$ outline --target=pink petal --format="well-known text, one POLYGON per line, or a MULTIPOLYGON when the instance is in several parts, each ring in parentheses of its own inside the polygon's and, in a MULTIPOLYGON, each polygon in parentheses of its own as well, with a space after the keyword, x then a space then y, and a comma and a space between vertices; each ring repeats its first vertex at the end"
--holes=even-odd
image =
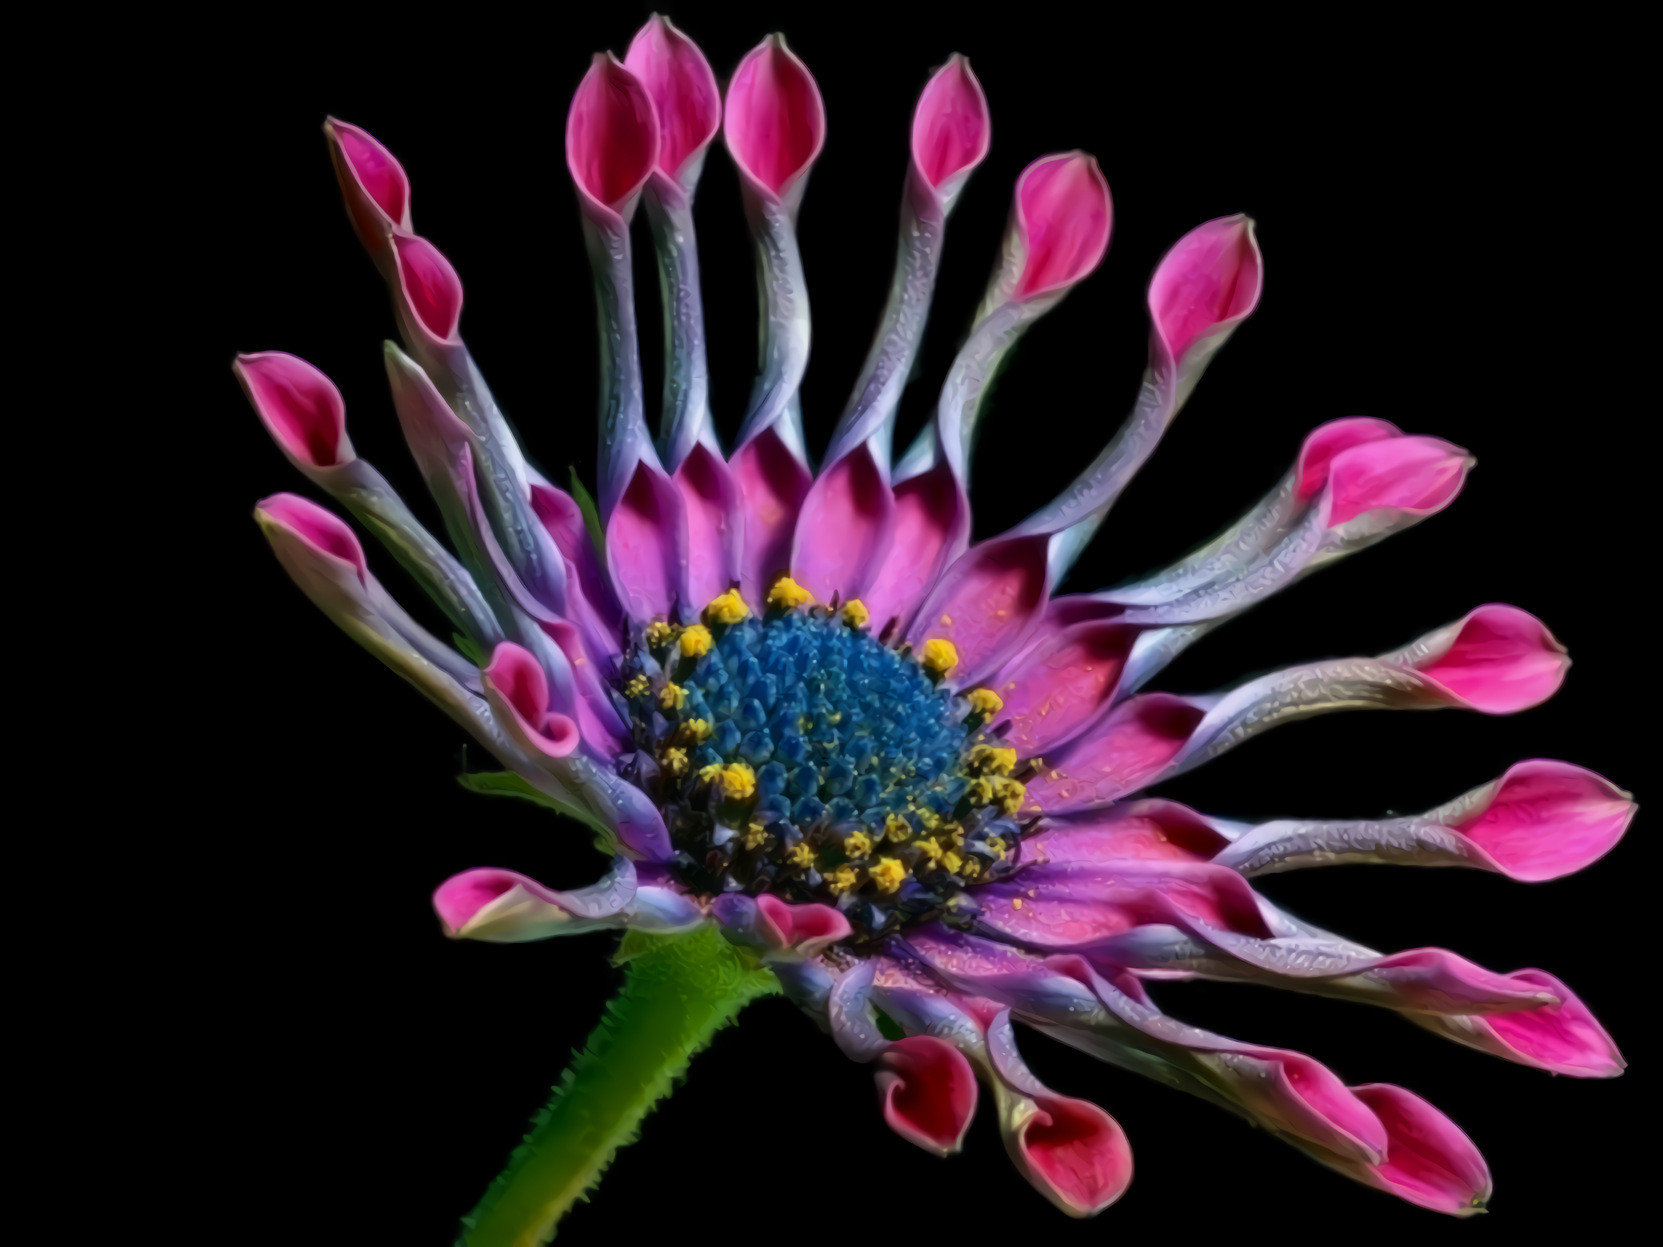
POLYGON ((1432 1104, 1400 1087, 1383 1084, 1355 1085, 1351 1091, 1375 1113, 1388 1134, 1387 1155, 1381 1162, 1353 1175, 1421 1207, 1457 1216, 1466 1216, 1483 1210, 1493 1188, 1487 1164, 1470 1138, 1432 1104))
POLYGON ((930 78, 916 106, 911 135, 912 160, 931 188, 941 190, 944 185, 962 180, 984 159, 991 141, 991 125, 986 97, 966 58, 956 53, 930 78))
POLYGON ((816 82, 804 64, 787 48, 783 36, 772 34, 744 57, 734 74, 728 88, 724 129, 727 146, 744 177, 776 200, 784 197, 793 184, 805 175, 823 146, 826 125, 823 102, 816 82))
POLYGON ((925 593, 933 586, 944 564, 961 553, 970 528, 968 507, 949 465, 944 461, 927 471, 894 486, 894 530, 889 552, 880 571, 861 599, 870 611, 873 634, 880 634, 892 618, 898 620, 898 629, 904 633, 925 593))
POLYGON ((679 491, 662 471, 643 463, 639 465, 606 525, 606 552, 615 590, 627 613, 637 621, 667 618, 680 589, 686 547, 685 524, 679 491))
POLYGON ((523 737, 549 757, 565 757, 579 744, 579 733, 576 723, 569 716, 549 711, 548 676, 532 654, 514 642, 502 642, 495 647, 490 664, 481 672, 487 691, 496 693, 511 714, 523 737))
POLYGON ((1036 1100, 1038 1111, 1016 1130, 1010 1141, 1024 1175, 1064 1211, 1076 1216, 1093 1216, 1113 1204, 1127 1190, 1132 1178, 1132 1155, 1123 1128, 1106 1111, 1089 1101, 1049 1094, 1036 1100))
POLYGON ((672 178, 678 178, 689 161, 700 155, 716 135, 721 119, 721 101, 715 77, 700 48, 665 17, 654 14, 633 38, 623 64, 643 84, 655 107, 660 133, 657 167, 672 178))
POLYGON ((1549 880, 1583 868, 1609 851, 1623 835, 1637 808, 1629 795, 1592 771, 1563 762, 1539 759, 1519 763, 1508 770, 1483 808, 1466 819, 1450 824, 1486 852, 1513 878, 1526 881, 1549 880))
POLYGON ((680 492, 688 530, 687 584, 690 605, 698 608, 729 588, 738 573, 743 543, 743 511, 739 487, 726 463, 706 445, 696 444, 676 470, 673 479, 680 492))
POLYGON ((1420 516, 1432 515, 1447 506, 1460 490, 1473 461, 1465 450, 1439 439, 1421 436, 1403 436, 1356 445, 1334 456, 1329 468, 1329 485, 1332 500, 1328 523, 1333 527, 1374 509, 1389 508, 1420 516))
POLYGON ((729 464, 741 492, 744 532, 743 593, 753 606, 759 605, 773 578, 789 570, 791 542, 799 509, 813 482, 809 471, 792 453, 771 426, 735 452, 729 464))
POLYGON ((1171 694, 1149 693, 1129 699, 1116 708, 1093 733, 1062 748, 1055 757, 1036 764, 1039 772, 1026 783, 1031 803, 1043 811, 1058 813, 1104 805, 1150 782, 1181 749, 1203 716, 1202 710, 1171 694))
POLYGON ((1022 840, 1023 861, 1031 863, 1141 861, 1206 862, 1229 843, 1199 813, 1171 800, 1152 798, 1119 804, 1090 821, 1049 825, 1022 840))
POLYGON ((350 569, 361 584, 368 584, 367 562, 361 544, 349 526, 335 514, 303 497, 287 492, 268 496, 257 504, 256 515, 287 529, 319 554, 350 569))
POLYGON ((1213 220, 1191 230, 1163 257, 1151 281, 1148 297, 1150 315, 1159 339, 1175 364, 1202 338, 1234 326, 1254 310, 1262 288, 1262 262, 1250 217, 1238 214, 1213 220))
POLYGON ((950 640, 958 653, 958 664, 950 674, 955 685, 973 684, 992 674, 1029 632, 1044 608, 1048 593, 1047 565, 1049 538, 1044 535, 984 541, 959 558, 936 583, 913 625, 908 638, 917 651, 931 638, 950 640))
POLYGON ((756 898, 758 931, 770 946, 779 950, 793 950, 806 957, 816 956, 831 944, 850 936, 852 929, 848 920, 840 911, 830 906, 817 903, 791 904, 770 893, 764 893, 756 898))
POLYGON ((658 160, 660 143, 659 125, 652 100, 643 84, 610 53, 597 53, 574 95, 566 123, 566 156, 568 168, 582 197, 594 206, 621 216, 638 193, 658 160))
POLYGON ((1295 469, 1297 501, 1305 502, 1316 496, 1327 482, 1329 465, 1338 454, 1354 447, 1403 436, 1400 430, 1388 421, 1365 417, 1351 417, 1331 421, 1316 428, 1305 438, 1295 469))
POLYGON ((1527 1065, 1577 1077, 1612 1077, 1621 1073, 1626 1064, 1610 1036, 1583 1003, 1561 980, 1537 968, 1515 971, 1510 978, 1544 988, 1560 999, 1559 1004, 1468 1019, 1493 1039, 1487 1050, 1527 1065))
POLYGON ((568 493, 544 482, 534 481, 530 483, 530 500, 533 511, 554 542, 568 566, 567 584, 569 596, 575 571, 584 606, 590 617, 584 621, 592 639, 608 638, 607 653, 616 652, 616 642, 612 638, 620 621, 619 607, 610 585, 605 579, 580 507, 568 493))
POLYGON ((897 1134, 930 1152, 944 1156, 959 1150, 974 1114, 977 1098, 976 1078, 968 1061, 954 1046, 937 1037, 920 1035, 904 1038, 889 1045, 877 1059, 876 1078, 884 1119, 897 1134))
POLYGON ((323 126, 330 146, 330 153, 351 222, 362 244, 374 257, 383 254, 388 244, 388 235, 396 231, 411 232, 410 182, 403 168, 389 150, 365 130, 330 117, 323 126))
POLYGON ((1100 264, 1108 248, 1112 222, 1112 205, 1107 183, 1094 157, 1078 151, 1043 157, 1029 165, 1019 177, 1016 190, 1016 216, 1025 247, 1024 265, 1013 295, 1018 302, 1068 288, 1090 274, 1100 264))
POLYGON ((1455 626, 1454 636, 1434 659, 1413 662, 1414 669, 1465 705, 1489 714, 1513 713, 1543 702, 1561 686, 1569 661, 1565 650, 1539 620, 1521 609, 1507 605, 1491 604, 1476 608, 1455 626))
POLYGON ((232 368, 264 425, 286 454, 303 467, 321 468, 349 462, 355 457, 346 433, 344 403, 337 388, 323 372, 304 360, 282 351, 238 355, 232 368))
POLYGON ((435 891, 431 900, 448 936, 501 943, 520 942, 617 925, 638 895, 636 870, 627 859, 616 858, 606 875, 598 883, 569 891, 556 891, 519 872, 492 868, 473 868, 446 879, 435 891))
POLYGON ((433 244, 417 235, 397 235, 394 240, 399 286, 405 302, 417 320, 419 328, 441 343, 454 343, 463 303, 462 286, 453 266, 433 244))
POLYGON ((868 581, 879 572, 892 541, 894 502, 890 486, 879 469, 868 444, 862 443, 816 478, 804 499, 797 520, 790 566, 792 577, 824 603, 839 593, 844 601, 862 596, 868 581))
POLYGON ((991 686, 1005 701, 1001 717, 1012 720, 1012 728, 1006 739, 1024 757, 1031 757, 1054 744, 1068 740, 1106 706, 1116 690, 1128 653, 1140 630, 1111 622, 1090 621, 1054 631, 1004 669, 991 686))

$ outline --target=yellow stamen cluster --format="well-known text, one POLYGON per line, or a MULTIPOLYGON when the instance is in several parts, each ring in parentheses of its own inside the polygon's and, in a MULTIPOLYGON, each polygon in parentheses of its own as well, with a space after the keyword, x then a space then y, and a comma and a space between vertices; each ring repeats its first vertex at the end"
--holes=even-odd
POLYGON ((752 822, 748 826, 742 838, 742 843, 747 850, 754 850, 773 840, 773 838, 760 822, 752 822))
POLYGON ((801 841, 786 851, 785 858, 788 864, 801 868, 806 868, 813 865, 816 856, 815 851, 806 841, 801 841))
MULTIPOLYGON (((685 689, 672 682, 666 684, 664 688, 660 690, 657 701, 660 708, 667 713, 678 711, 685 708, 687 698, 685 689)), ((645 677, 636 677, 642 679, 645 677)))
POLYGON ((671 747, 664 750, 661 760, 662 768, 671 775, 678 778, 686 774, 689 764, 687 752, 681 748, 671 747))
POLYGON ((749 609, 737 591, 729 590, 712 599, 703 612, 703 616, 707 623, 731 626, 740 622, 748 616, 749 609))
POLYGON ((814 602, 813 594, 788 577, 782 577, 773 584, 768 593, 767 600, 769 606, 782 610, 790 610, 814 602))
POLYGON ((659 621, 649 625, 646 629, 644 635, 645 644, 649 649, 654 651, 662 649, 669 645, 676 637, 679 631, 676 627, 663 621, 659 621))
POLYGON ((943 638, 929 638, 924 644, 920 657, 920 662, 924 669, 937 679, 942 678, 956 666, 959 660, 956 648, 951 642, 943 638))
POLYGON ((837 896, 851 890, 859 884, 859 872, 852 867, 843 866, 828 874, 825 879, 826 885, 833 896, 837 896))
POLYGON ((703 625, 692 625, 681 632, 679 639, 679 648, 682 655, 688 658, 696 658, 708 653, 714 644, 714 639, 708 628, 703 625))
POLYGON ((880 857, 869 870, 869 877, 880 893, 888 895, 896 892, 908 876, 907 868, 898 860, 890 857, 880 857))
POLYGON ((870 619, 870 613, 867 607, 858 599, 852 599, 842 606, 841 617, 846 625, 857 630, 866 626, 870 619))
POLYGON ((912 834, 913 830, 909 823, 900 815, 892 813, 886 816, 883 834, 883 838, 888 842, 897 843, 907 840, 912 834))
POLYGON ((967 760, 969 766, 983 774, 998 776, 1009 776, 1014 771, 1017 760, 1016 751, 1012 748, 978 744, 970 750, 967 760))
POLYGON ((755 773, 749 765, 743 762, 734 762, 721 769, 719 780, 724 794, 727 799, 735 801, 744 801, 755 795, 756 788, 755 773))
POLYGON ((872 838, 863 831, 855 831, 843 839, 842 846, 844 851, 854 858, 864 858, 869 856, 874 846, 872 838))
POLYGON ((638 674, 626 682, 623 687, 623 692, 626 697, 632 699, 644 697, 651 691, 651 681, 644 675, 638 674))
POLYGON ((717 781, 720 777, 723 770, 723 764, 718 762, 706 765, 699 770, 697 777, 701 783, 709 784, 717 781))
POLYGON ((701 744, 711 736, 713 729, 711 723, 707 720, 699 718, 687 720, 681 724, 681 730, 684 735, 695 744, 701 744))
POLYGON ((994 691, 984 688, 977 688, 969 691, 965 696, 973 712, 979 715, 985 720, 989 720, 1003 708, 1004 702, 994 691))
POLYGON ((1021 810, 1026 798, 1026 786, 1020 782, 1010 779, 999 779, 994 781, 996 799, 1002 812, 1008 815, 1014 815, 1021 810))

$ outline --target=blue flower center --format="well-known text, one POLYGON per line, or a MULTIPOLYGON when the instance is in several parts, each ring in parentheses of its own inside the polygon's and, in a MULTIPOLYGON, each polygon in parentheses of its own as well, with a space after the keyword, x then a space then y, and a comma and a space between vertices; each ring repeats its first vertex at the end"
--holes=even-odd
POLYGON ((987 732, 977 703, 942 686, 909 652, 894 650, 824 607, 682 629, 651 627, 625 665, 622 685, 640 753, 633 778, 658 801, 676 850, 673 864, 685 885, 702 894, 773 891, 794 900, 836 904, 860 936, 871 937, 917 921, 950 916, 964 884, 999 873, 1014 862, 1023 787, 1012 778, 1016 755, 987 732))

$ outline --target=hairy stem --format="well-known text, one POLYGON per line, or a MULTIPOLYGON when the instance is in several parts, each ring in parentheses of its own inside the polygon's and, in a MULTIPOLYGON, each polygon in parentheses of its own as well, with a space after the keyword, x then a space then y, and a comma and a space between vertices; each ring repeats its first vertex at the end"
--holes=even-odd
POLYGON ((773 975, 750 964, 709 926, 678 936, 626 935, 617 956, 627 967, 624 985, 562 1079, 508 1164, 463 1224, 457 1247, 536 1247, 549 1241, 562 1214, 600 1178, 618 1148, 634 1140, 641 1120, 684 1074, 690 1060, 748 1001, 779 990, 773 975))

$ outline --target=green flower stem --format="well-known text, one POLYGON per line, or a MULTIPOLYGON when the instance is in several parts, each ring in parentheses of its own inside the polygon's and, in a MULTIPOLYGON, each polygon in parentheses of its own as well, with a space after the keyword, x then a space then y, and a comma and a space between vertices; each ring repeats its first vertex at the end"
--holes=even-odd
POLYGON ((552 1239, 558 1220, 599 1178, 618 1148, 634 1140, 641 1119, 685 1072, 691 1058, 752 999, 778 991, 774 975, 757 968, 708 925, 679 937, 626 933, 617 957, 627 968, 624 986, 562 1077, 562 1081, 501 1174, 463 1224, 457 1247, 537 1247, 552 1239))

